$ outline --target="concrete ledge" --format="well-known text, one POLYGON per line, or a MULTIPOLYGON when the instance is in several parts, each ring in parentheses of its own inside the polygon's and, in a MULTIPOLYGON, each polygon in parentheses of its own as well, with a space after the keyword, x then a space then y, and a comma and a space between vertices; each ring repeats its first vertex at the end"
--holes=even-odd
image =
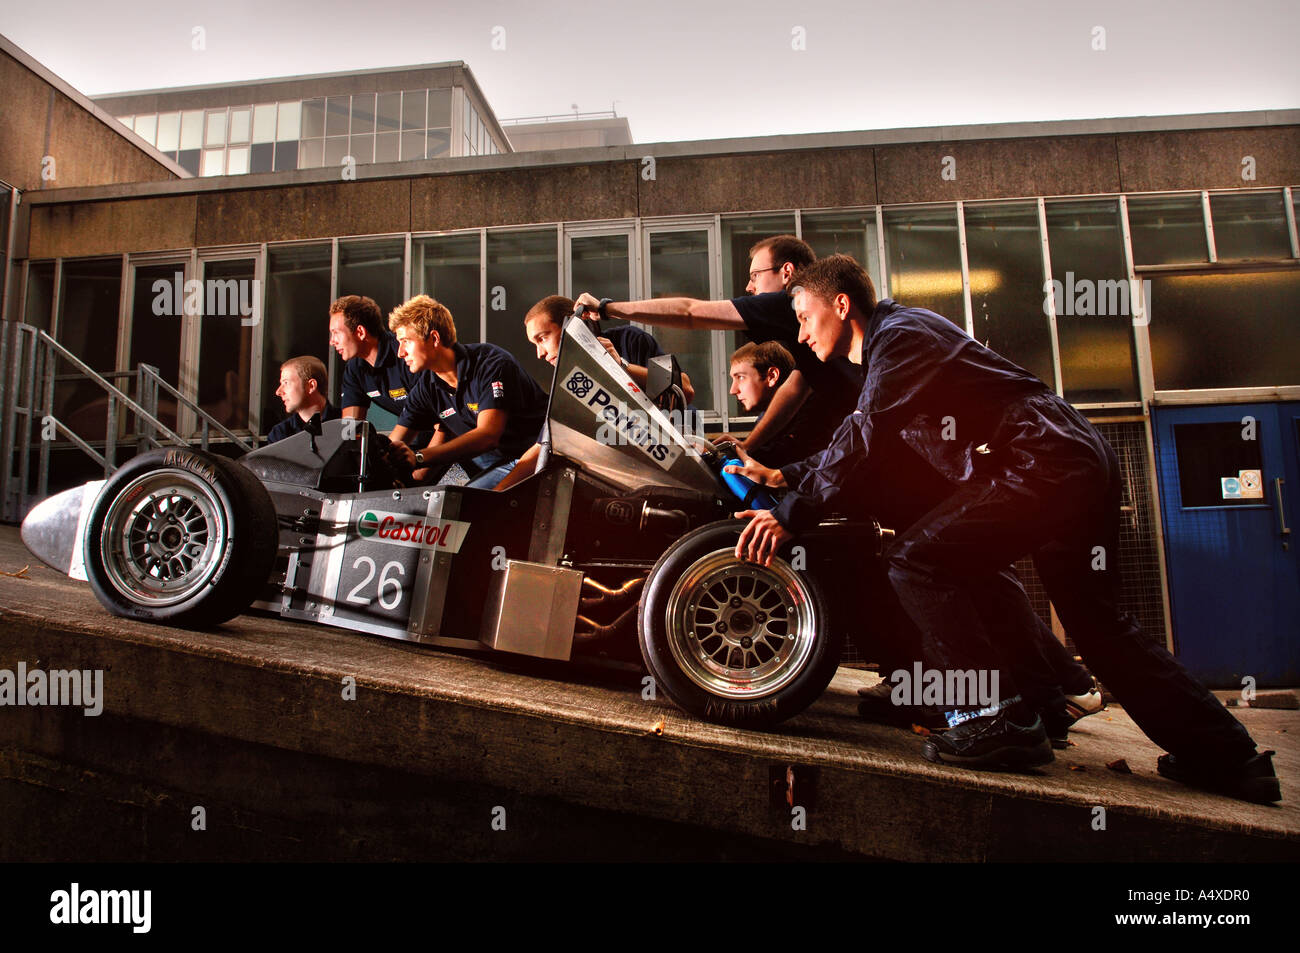
MULTIPOLYGON (((99 859, 511 858, 561 856, 641 859, 667 856, 844 858, 912 860, 1279 860, 1300 858, 1300 746, 1293 741, 1300 713, 1251 709, 1237 713, 1263 746, 1278 748, 1284 806, 1259 807, 1193 791, 1154 776, 1155 749, 1117 708, 1084 720, 1073 734, 1079 743, 1038 774, 983 774, 931 765, 919 759, 919 740, 908 732, 862 723, 854 713, 854 689, 875 677, 842 669, 828 694, 807 713, 766 735, 697 722, 663 701, 643 701, 637 678, 438 652, 358 634, 248 614, 208 634, 148 626, 108 616, 86 587, 37 564, 22 578, 0 577, 0 668, 104 669, 104 714, 95 718, 73 708, 0 707, 0 859, 78 859, 106 824, 113 829, 99 859), (793 830, 782 779, 794 763, 799 803, 807 808, 807 830, 793 830), (204 845, 187 825, 194 805, 209 808, 204 845), (506 808, 508 836, 491 828, 494 807, 506 808), (1121 776, 1104 765, 1122 756, 1136 773, 1121 776), (356 678, 356 700, 343 700, 343 678, 356 678), (1093 830, 1095 807, 1105 807, 1106 830, 1093 830)), ((11 572, 32 561, 10 526, 0 528, 0 570, 11 572)))

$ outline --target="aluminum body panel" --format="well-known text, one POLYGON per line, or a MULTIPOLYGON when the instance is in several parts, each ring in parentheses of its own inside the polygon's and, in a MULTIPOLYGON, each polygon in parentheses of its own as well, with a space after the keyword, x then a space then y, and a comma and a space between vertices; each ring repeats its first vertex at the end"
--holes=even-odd
POLYGON ((579 571, 519 560, 508 560, 505 569, 497 572, 489 590, 480 639, 487 648, 548 659, 569 660, 584 574, 579 571))

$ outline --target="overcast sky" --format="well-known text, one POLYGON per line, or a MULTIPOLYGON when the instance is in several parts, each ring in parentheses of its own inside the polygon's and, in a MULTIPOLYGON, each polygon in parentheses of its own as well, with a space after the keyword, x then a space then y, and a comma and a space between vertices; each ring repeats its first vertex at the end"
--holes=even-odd
POLYGON ((88 94, 460 60, 468 63, 499 118, 614 108, 629 119, 636 142, 953 124, 1300 108, 1300 3, 1294 0, 1152 2, 1148 0, 944 0, 714 3, 707 0, 560 0, 556 2, 401 0, 226 0, 211 3, 62 0, 46 4, 4 4, 0 32, 73 86, 88 94), (203 50, 194 49, 195 28, 202 28, 203 50))

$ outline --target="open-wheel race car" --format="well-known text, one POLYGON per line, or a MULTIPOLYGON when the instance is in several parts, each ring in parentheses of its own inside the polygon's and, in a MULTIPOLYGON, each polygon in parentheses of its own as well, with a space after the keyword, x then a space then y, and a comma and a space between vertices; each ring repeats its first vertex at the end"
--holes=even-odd
POLYGON ((875 523, 832 521, 801 537, 764 567, 736 559, 734 548, 744 523, 731 517, 749 502, 735 475, 722 474, 723 454, 701 437, 685 432, 632 381, 581 320, 567 322, 552 384, 542 460, 534 474, 504 492, 450 485, 404 487, 385 461, 382 438, 367 421, 336 420, 249 453, 237 460, 183 448, 140 453, 110 476, 51 497, 33 509, 21 527, 26 546, 49 565, 88 582, 102 605, 117 615, 192 628, 212 627, 254 607, 302 620, 431 645, 565 660, 584 655, 639 656, 661 690, 682 709, 713 721, 744 727, 767 727, 801 712, 821 694, 836 671, 848 626, 862 624, 858 592, 862 561, 875 558, 883 532, 875 523))

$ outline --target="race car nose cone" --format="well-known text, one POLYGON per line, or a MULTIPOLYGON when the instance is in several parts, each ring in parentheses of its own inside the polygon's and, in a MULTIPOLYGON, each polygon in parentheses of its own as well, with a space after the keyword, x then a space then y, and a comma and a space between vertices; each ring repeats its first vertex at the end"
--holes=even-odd
POLYGON ((84 494, 89 487, 92 497, 102 485, 102 481, 72 488, 48 498, 32 509, 22 523, 21 538, 30 551, 48 565, 65 574, 69 574, 73 561, 74 553, 80 550, 79 522, 84 494))

